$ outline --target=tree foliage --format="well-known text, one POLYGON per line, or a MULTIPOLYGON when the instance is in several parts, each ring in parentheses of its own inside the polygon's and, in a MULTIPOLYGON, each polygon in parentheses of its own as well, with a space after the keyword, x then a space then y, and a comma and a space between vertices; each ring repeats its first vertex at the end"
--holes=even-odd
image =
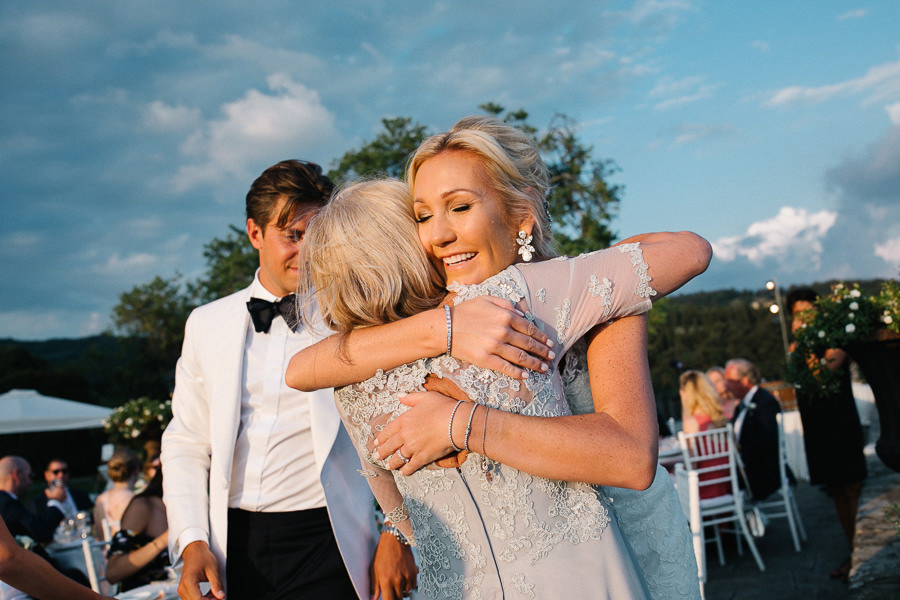
POLYGON ((341 183, 372 175, 386 175, 396 178, 403 178, 406 162, 419 145, 428 136, 426 126, 413 122, 411 118, 399 117, 382 119, 384 131, 378 134, 375 139, 362 145, 359 150, 350 150, 342 156, 327 174, 335 183, 341 183))
POLYGON ((245 231, 231 225, 229 233, 223 238, 215 238, 206 245, 203 252, 207 267, 206 274, 195 284, 189 286, 192 295, 202 304, 231 294, 245 287, 254 274, 259 264, 258 253, 251 243, 245 231))

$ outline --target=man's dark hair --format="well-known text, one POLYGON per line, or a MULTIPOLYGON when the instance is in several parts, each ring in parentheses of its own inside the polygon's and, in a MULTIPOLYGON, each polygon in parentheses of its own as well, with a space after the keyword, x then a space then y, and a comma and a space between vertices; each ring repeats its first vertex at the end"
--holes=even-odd
POLYGON ((287 200, 275 222, 276 227, 284 228, 293 220, 299 207, 303 205, 320 208, 328 202, 334 187, 333 183, 324 175, 320 166, 316 163, 291 159, 280 162, 266 169, 253 183, 246 197, 246 215, 264 230, 272 218, 272 212, 283 197, 287 200))

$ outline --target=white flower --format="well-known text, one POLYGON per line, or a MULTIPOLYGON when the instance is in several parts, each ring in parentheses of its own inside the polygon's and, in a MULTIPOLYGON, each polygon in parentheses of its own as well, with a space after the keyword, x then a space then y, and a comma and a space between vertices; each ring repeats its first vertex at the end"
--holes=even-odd
POLYGON ((855 319, 855 313, 848 313, 848 318, 852 320, 853 319, 855 319))
POLYGON ((126 426, 130 426, 134 424, 134 420, 130 417, 129 417, 125 419, 124 423, 126 426))
POLYGON ((844 286, 842 286, 844 285, 840 283, 836 285, 835 285, 834 289, 837 290, 842 290, 844 286))
POLYGON ((826 332, 824 330, 820 330, 818 333, 818 337, 820 338, 824 338, 826 336, 826 332))
POLYGON ((855 311, 859 309, 859 307, 858 303, 854 301, 855 302, 851 302, 851 303, 849 306, 851 310, 855 311))
POLYGON ((848 333, 854 333, 856 329, 855 325, 852 323, 845 325, 845 331, 848 333))
POLYGON ((889 325, 893 323, 893 318, 889 315, 885 315, 882 320, 885 324, 889 325))
POLYGON ((849 296, 853 298, 857 298, 861 296, 861 292, 857 289, 854 289, 849 292, 849 296))
POLYGON ((137 438, 140 434, 140 430, 136 429, 132 429, 130 436, 133 438, 137 438))

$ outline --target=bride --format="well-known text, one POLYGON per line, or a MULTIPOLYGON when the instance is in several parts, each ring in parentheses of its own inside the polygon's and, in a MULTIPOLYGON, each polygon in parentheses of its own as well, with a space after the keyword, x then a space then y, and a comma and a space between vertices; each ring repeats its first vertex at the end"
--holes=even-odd
MULTIPOLYGON (((619 334, 606 362, 626 365, 603 380, 604 393, 630 408, 621 416, 599 403, 592 414, 571 417, 557 370, 558 358, 523 382, 479 368, 448 355, 407 365, 338 391, 337 400, 385 511, 404 532, 419 539, 421 556, 420 595, 489 596, 487 589, 513 595, 513 590, 532 590, 540 598, 574 590, 563 574, 578 565, 586 587, 580 596, 640 596, 644 590, 601 490, 577 481, 645 489, 654 478, 656 434, 647 369, 644 325, 626 317, 607 327, 619 334), (419 389, 429 373, 456 382, 475 404, 433 394, 419 399, 417 427, 394 427, 407 407, 396 394, 419 389), (456 447, 476 452, 456 469, 418 469, 456 447), (393 478, 376 467, 401 468, 406 477, 393 478), (376 450, 375 434, 383 442, 376 450)), ((519 186, 518 203, 503 198, 489 164, 514 144, 490 144, 500 137, 457 125, 457 138, 470 137, 468 148, 437 152, 418 164, 414 205, 401 183, 361 183, 341 193, 310 228, 305 242, 306 268, 328 325, 342 332, 341 351, 356 358, 348 333, 360 327, 393 321, 434 306, 441 298, 440 281, 429 267, 415 232, 451 285, 453 305, 485 293, 509 299, 561 345, 559 356, 594 326, 616 318, 646 312, 654 287, 667 293, 707 266, 709 246, 691 234, 650 234, 640 242, 580 257, 508 267, 519 255, 548 256, 549 228, 542 204, 546 171, 519 186)), ((311 368, 320 370, 327 345, 292 360, 287 379, 291 385, 302 385, 311 368)), ((495 128, 514 136, 512 128, 496 123, 495 128)))

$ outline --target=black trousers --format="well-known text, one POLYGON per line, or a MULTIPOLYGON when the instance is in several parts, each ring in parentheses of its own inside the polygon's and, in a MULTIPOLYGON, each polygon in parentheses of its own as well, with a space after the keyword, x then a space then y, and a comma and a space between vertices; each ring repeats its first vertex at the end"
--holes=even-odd
POLYGON ((303 511, 274 513, 258 513, 229 508, 226 571, 227 596, 229 600, 345 600, 356 600, 357 596, 338 549, 328 517, 327 509, 320 508, 303 511))

